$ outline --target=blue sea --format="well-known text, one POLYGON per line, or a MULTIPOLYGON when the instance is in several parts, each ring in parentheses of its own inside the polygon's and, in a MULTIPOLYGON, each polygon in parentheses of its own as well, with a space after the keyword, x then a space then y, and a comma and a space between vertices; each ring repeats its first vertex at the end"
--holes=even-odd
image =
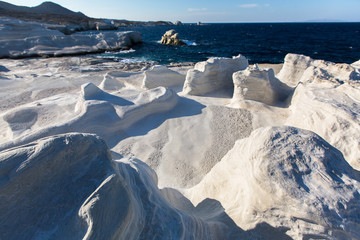
POLYGON ((218 24, 171 26, 144 26, 120 28, 120 31, 134 30, 142 33, 143 43, 134 47, 129 51, 110 52, 102 54, 97 57, 106 58, 111 58, 120 61, 150 61, 160 64, 164 64, 184 62, 194 62, 203 61, 210 57, 230 57, 241 54, 247 57, 250 63, 283 63, 286 53, 294 53, 306 55, 316 59, 323 59, 328 61, 346 63, 352 63, 360 59, 360 23, 245 23, 243 24, 218 24), (163 34, 169 29, 174 29, 178 32, 181 40, 186 40, 187 46, 168 46, 160 44, 160 40, 163 34))

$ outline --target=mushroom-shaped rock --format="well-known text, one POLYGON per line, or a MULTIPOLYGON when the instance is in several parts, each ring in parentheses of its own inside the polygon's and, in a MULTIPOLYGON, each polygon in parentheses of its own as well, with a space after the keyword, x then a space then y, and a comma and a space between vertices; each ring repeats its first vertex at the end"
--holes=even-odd
POLYGON ((173 29, 172 29, 168 31, 162 36, 161 42, 162 44, 171 45, 186 45, 186 43, 185 43, 179 39, 179 34, 173 29))

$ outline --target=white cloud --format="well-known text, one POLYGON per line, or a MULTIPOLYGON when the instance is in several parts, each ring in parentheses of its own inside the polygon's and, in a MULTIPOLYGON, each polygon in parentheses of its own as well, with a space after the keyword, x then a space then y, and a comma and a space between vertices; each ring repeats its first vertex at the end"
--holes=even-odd
POLYGON ((252 8, 259 7, 259 4, 255 3, 251 4, 246 4, 238 5, 239 8, 252 8))
POLYGON ((206 8, 188 8, 187 10, 190 12, 194 12, 205 11, 208 9, 206 8))

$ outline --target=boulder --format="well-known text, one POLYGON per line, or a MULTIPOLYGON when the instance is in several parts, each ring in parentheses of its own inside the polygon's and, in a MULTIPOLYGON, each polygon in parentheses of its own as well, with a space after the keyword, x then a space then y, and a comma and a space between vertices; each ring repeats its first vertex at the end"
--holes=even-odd
POLYGON ((173 29, 168 31, 162 36, 161 42, 162 44, 171 45, 187 45, 183 41, 179 39, 179 34, 173 29))
POLYGON ((246 69, 249 65, 248 64, 248 60, 244 56, 240 55, 232 58, 216 57, 210 58, 206 61, 197 63, 194 68, 195 69, 190 69, 187 73, 186 78, 183 89, 183 93, 194 95, 202 95, 219 89, 233 87, 232 75, 234 72, 246 69))

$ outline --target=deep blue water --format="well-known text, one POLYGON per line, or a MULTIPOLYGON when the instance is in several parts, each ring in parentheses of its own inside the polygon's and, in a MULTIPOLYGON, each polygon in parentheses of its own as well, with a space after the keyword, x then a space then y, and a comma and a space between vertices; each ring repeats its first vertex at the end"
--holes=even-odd
POLYGON ((136 51, 103 54, 102 56, 114 58, 125 61, 154 61, 160 64, 167 64, 171 62, 196 62, 205 60, 210 57, 214 56, 223 57, 229 57, 241 54, 247 57, 251 63, 281 63, 287 53, 295 53, 307 55, 315 59, 322 59, 334 62, 352 63, 360 59, 360 23, 248 23, 244 24, 212 24, 199 26, 195 25, 140 27, 121 28, 120 31, 134 30, 142 33, 143 39, 143 43, 132 48, 136 51), (175 29, 179 34, 181 39, 190 41, 194 45, 184 46, 169 46, 161 45, 159 41, 164 33, 171 29, 175 29))

